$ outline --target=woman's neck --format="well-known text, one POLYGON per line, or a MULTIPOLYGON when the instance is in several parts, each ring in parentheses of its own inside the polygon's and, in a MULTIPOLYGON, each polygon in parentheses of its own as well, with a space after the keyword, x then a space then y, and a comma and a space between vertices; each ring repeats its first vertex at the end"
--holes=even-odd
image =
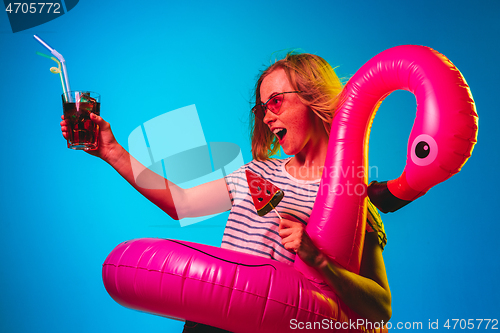
POLYGON ((286 165, 287 172, 293 177, 300 180, 315 180, 320 179, 322 175, 328 147, 328 138, 319 140, 312 144, 308 147, 292 157, 286 165))

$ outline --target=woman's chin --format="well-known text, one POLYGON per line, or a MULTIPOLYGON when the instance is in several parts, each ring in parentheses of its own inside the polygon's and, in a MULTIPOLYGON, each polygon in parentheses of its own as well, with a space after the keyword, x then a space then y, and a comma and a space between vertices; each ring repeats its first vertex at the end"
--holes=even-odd
POLYGON ((281 147, 283 151, 286 155, 293 156, 297 154, 298 153, 289 147, 285 145, 285 146, 282 145, 281 147))

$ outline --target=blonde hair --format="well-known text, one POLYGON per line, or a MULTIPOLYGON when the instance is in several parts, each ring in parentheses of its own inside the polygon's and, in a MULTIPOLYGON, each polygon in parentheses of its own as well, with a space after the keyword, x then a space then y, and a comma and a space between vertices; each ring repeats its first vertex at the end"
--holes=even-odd
MULTIPOLYGON (((305 53, 299 54, 289 53, 285 58, 276 62, 263 71, 256 84, 255 91, 255 99, 256 103, 261 103, 260 89, 262 82, 270 73, 279 68, 284 70, 291 85, 294 91, 300 91, 297 95, 303 104, 309 107, 322 121, 326 131, 329 135, 334 114, 339 102, 341 93, 343 86, 330 64, 320 57, 315 55, 305 53)), ((251 117, 251 134, 252 154, 254 159, 259 160, 268 160, 273 154, 277 153, 280 147, 276 137, 262 120, 257 118, 252 114, 251 117)))

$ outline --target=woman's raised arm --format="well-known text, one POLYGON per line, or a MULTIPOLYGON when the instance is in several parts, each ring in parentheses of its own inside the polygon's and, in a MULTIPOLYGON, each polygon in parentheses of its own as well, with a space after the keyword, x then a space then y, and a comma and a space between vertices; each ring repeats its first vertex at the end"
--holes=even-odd
MULTIPOLYGON (((231 206, 228 190, 224 179, 220 179, 188 189, 183 189, 145 167, 125 150, 116 140, 110 128, 110 124, 99 116, 91 113, 91 119, 100 126, 98 150, 86 151, 90 154, 99 157, 109 164, 140 193, 174 219, 178 220, 187 217, 195 217, 215 214, 229 210, 231 206)), ((63 136, 67 139, 67 124, 63 117, 61 128, 63 136)))

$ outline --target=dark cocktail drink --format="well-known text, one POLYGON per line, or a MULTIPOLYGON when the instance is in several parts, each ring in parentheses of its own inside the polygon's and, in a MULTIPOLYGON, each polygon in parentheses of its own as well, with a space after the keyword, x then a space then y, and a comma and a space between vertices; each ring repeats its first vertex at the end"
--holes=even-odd
POLYGON ((63 106, 64 118, 68 123, 68 148, 80 150, 95 150, 98 146, 98 134, 99 128, 90 118, 90 114, 93 113, 100 116, 100 102, 95 98, 90 96, 90 93, 86 92, 73 95, 73 99, 63 99, 63 106))

